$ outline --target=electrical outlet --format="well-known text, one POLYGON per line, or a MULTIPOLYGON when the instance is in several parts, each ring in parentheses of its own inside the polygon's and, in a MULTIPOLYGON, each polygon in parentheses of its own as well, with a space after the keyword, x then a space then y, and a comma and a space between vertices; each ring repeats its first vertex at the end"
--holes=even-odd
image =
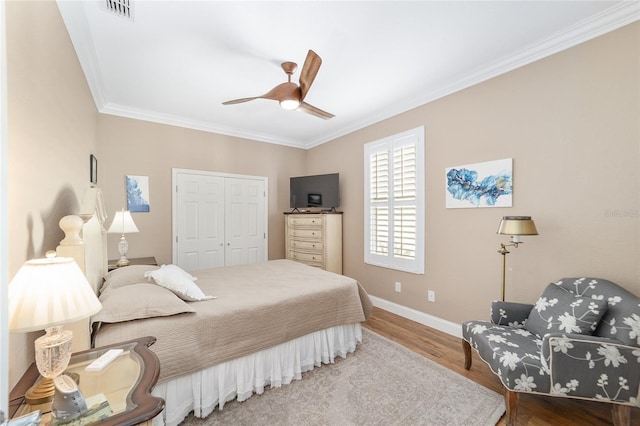
POLYGON ((401 283, 399 282, 395 282, 395 291, 397 292, 401 292, 401 283))
POLYGON ((435 302, 435 291, 431 290, 428 290, 428 301, 431 302, 435 302))

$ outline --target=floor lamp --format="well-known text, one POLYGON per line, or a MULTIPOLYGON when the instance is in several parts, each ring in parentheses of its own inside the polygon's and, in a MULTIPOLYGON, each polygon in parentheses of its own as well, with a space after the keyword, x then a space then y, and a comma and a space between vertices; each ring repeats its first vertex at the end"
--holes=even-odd
POLYGON ((530 216, 504 216, 501 220, 497 234, 510 236, 510 244, 506 244, 501 243, 501 247, 498 251, 502 256, 502 279, 501 284, 502 294, 502 301, 505 301, 505 283, 506 261, 506 254, 510 253, 506 247, 512 246, 516 248, 523 243, 520 239, 520 236, 529 235, 538 235, 538 233, 534 222, 530 216))

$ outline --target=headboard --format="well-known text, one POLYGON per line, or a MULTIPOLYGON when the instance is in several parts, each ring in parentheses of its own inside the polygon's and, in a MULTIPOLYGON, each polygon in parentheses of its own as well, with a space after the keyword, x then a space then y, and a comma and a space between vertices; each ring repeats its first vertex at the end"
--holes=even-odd
MULTIPOLYGON (((61 241, 56 250, 58 256, 74 258, 87 278, 92 287, 97 294, 107 269, 107 234, 104 226, 107 216, 101 190, 97 187, 88 187, 84 194, 80 214, 64 216, 59 222, 59 226, 65 232, 65 238, 61 241)), ((90 335, 89 318, 72 324, 66 325, 65 328, 72 330, 74 335, 72 350, 76 352, 90 348, 90 335)))

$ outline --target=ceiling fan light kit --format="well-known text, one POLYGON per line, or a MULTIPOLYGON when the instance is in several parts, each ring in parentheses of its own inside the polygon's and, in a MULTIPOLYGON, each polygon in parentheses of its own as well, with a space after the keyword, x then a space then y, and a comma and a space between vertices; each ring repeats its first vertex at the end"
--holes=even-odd
POLYGON ((278 101, 281 107, 286 110, 299 110, 327 120, 335 116, 303 101, 308 91, 316 76, 322 61, 320 57, 313 51, 309 50, 299 78, 300 85, 291 82, 291 77, 297 68, 297 64, 293 62, 285 62, 280 65, 288 77, 288 81, 275 87, 263 95, 259 96, 245 98, 241 98, 223 102, 223 105, 228 105, 246 102, 257 99, 266 99, 278 101))
POLYGON ((286 99, 280 101, 280 105, 283 109, 288 110, 294 110, 298 108, 300 104, 299 100, 293 99, 286 99))

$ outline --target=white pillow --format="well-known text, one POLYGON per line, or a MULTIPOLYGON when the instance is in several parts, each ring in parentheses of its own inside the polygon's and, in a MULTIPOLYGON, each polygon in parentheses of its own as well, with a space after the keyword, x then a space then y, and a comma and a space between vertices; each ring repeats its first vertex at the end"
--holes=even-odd
POLYGON ((172 264, 164 265, 164 264, 160 266, 169 270, 175 271, 179 273, 192 281, 196 281, 198 279, 197 278, 193 276, 186 271, 179 267, 179 266, 172 264))
POLYGON ((196 279, 182 269, 175 265, 163 265, 158 269, 146 272, 143 276, 154 279, 155 283, 171 291, 185 301, 198 301, 212 299, 212 296, 206 296, 198 286, 192 281, 196 279))

